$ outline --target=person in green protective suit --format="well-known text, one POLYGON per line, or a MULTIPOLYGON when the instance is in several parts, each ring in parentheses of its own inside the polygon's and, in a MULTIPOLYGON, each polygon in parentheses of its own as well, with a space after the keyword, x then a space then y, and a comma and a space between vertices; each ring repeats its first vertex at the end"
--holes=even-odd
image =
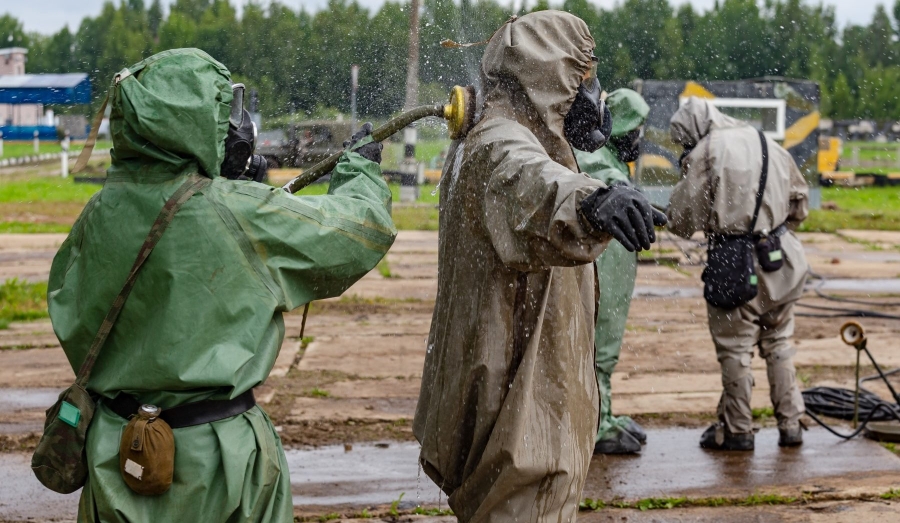
POLYGON ((231 74, 224 66, 198 49, 178 49, 157 54, 119 73, 110 88, 112 161, 104 187, 89 202, 54 259, 49 280, 49 310, 54 329, 73 368, 77 370, 163 204, 189 176, 208 176, 212 182, 185 203, 143 266, 132 291, 97 360, 87 388, 100 400, 85 443, 90 475, 80 497, 79 522, 115 522, 199 521, 208 522, 293 522, 292 495, 286 459, 273 424, 259 406, 217 421, 175 429, 175 476, 169 491, 157 496, 140 496, 125 486, 119 464, 119 439, 127 421, 110 407, 121 393, 165 410, 204 400, 234 400, 264 381, 273 366, 285 334, 283 314, 313 300, 337 296, 374 267, 390 248, 397 233, 390 218, 391 196, 378 164, 353 151, 373 142, 370 136, 355 142, 334 169, 327 196, 296 196, 260 183, 220 177, 232 98, 231 74))
MULTIPOLYGON (((612 241, 596 261, 600 292, 595 333, 595 357, 596 371, 601 390, 601 420, 593 452, 605 454, 638 453, 646 439, 645 431, 628 416, 613 416, 611 408, 611 376, 618 362, 637 271, 637 252, 628 252, 618 241, 612 241)), ((638 158, 642 126, 649 112, 649 106, 638 93, 630 89, 619 89, 609 94, 606 101, 613 119, 612 134, 606 146, 592 153, 576 150, 576 157, 581 171, 611 186, 618 184, 632 185, 628 163, 638 158)))

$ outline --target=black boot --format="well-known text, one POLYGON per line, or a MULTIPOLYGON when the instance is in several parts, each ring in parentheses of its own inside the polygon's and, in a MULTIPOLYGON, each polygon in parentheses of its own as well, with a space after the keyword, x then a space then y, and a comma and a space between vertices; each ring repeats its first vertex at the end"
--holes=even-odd
POLYGON ((614 432, 595 443, 594 454, 636 454, 641 452, 641 444, 626 430, 619 428, 614 432))
POLYGON ((794 447, 802 445, 803 441, 801 425, 797 424, 796 427, 783 428, 779 427, 779 440, 778 445, 782 447, 794 447))
POLYGON ((628 423, 624 426, 624 430, 631 434, 638 442, 642 444, 646 444, 647 440, 647 435, 644 429, 637 423, 633 419, 629 419, 628 423))
POLYGON ((754 450, 754 433, 740 434, 731 434, 722 423, 716 423, 709 427, 703 434, 700 441, 700 446, 705 449, 714 450, 726 450, 749 451, 754 450))

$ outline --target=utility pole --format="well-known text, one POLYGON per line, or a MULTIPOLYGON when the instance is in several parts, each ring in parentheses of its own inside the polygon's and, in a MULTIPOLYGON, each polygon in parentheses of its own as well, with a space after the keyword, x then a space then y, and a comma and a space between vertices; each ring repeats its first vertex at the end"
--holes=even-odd
MULTIPOLYGON (((420 7, 419 0, 410 0, 410 25, 408 55, 408 65, 406 85, 405 110, 410 110, 418 105, 419 41, 419 13, 420 7)), ((421 170, 415 158, 415 149, 417 138, 417 131, 413 124, 404 129, 404 159, 401 165, 401 185, 400 198, 401 202, 415 202, 418 198, 421 170)))

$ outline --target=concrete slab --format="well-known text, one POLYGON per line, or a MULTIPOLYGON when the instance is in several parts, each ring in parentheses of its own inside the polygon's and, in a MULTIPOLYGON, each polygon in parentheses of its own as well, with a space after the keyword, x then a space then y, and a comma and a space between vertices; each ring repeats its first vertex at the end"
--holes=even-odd
POLYGON ((298 366, 299 370, 334 370, 362 377, 400 377, 421 376, 424 361, 426 340, 423 335, 400 335, 396 336, 366 337, 360 336, 328 336, 316 337, 315 341, 308 346, 303 357, 298 366))
MULTIPOLYGON (((673 413, 686 414, 714 414, 721 395, 721 386, 719 391, 672 393, 640 394, 620 394, 614 390, 613 397, 614 414, 622 415, 653 414, 669 414, 673 413)), ((767 390, 755 389, 751 399, 751 408, 760 408, 771 407, 767 390)))
POLYGON ((316 421, 321 421, 325 420, 342 422, 350 420, 383 421, 409 420, 414 416, 417 401, 417 397, 407 397, 391 398, 387 397, 365 398, 317 398, 301 397, 295 399, 289 418, 291 422, 316 421))
POLYGON ((859 230, 838 230, 837 235, 869 243, 893 246, 900 246, 900 232, 896 231, 859 230))
POLYGON ((49 349, 11 350, 0 350, 0 383, 5 387, 54 387, 63 388, 71 384, 75 376, 61 348, 53 348, 49 349))
POLYGON ((281 377, 285 376, 293 365, 295 359, 301 345, 301 341, 295 338, 290 338, 286 337, 283 341, 282 346, 277 357, 272 370, 269 376, 281 377))
POLYGON ((380 274, 375 275, 371 273, 360 280, 344 293, 345 297, 355 295, 368 298, 380 297, 391 299, 412 299, 426 301, 434 301, 436 296, 437 282, 436 278, 399 279, 389 279, 390 284, 386 286, 380 274))
POLYGON ((716 497, 747 496, 764 490, 783 488, 785 492, 800 494, 802 489, 821 484, 826 480, 870 480, 868 486, 884 492, 896 485, 900 478, 900 459, 875 442, 860 438, 845 442, 821 429, 812 429, 804 434, 804 446, 786 450, 777 446, 777 429, 763 429, 756 435, 755 452, 719 452, 707 451, 699 447, 700 430, 673 428, 650 431, 648 442, 640 456, 594 456, 584 491, 584 497, 607 500, 620 499, 632 500, 653 497, 716 497))
POLYGON ((341 398, 418 398, 422 382, 420 378, 401 379, 393 378, 370 380, 354 380, 337 382, 324 387, 332 397, 341 398))

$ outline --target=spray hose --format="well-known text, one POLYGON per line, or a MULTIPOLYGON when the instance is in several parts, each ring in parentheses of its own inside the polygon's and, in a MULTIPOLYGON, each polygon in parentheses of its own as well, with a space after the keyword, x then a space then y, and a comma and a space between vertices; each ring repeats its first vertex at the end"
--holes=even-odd
MULTIPOLYGON (((474 117, 475 92, 471 86, 465 87, 455 86, 451 92, 449 104, 444 105, 440 104, 421 106, 405 112, 372 131, 373 140, 377 142, 383 141, 395 133, 415 122, 426 117, 439 117, 447 120, 450 139, 457 139, 465 135, 471 127, 474 117)), ((283 186, 284 191, 295 193, 332 171, 345 151, 340 151, 323 160, 301 174, 283 186)))

